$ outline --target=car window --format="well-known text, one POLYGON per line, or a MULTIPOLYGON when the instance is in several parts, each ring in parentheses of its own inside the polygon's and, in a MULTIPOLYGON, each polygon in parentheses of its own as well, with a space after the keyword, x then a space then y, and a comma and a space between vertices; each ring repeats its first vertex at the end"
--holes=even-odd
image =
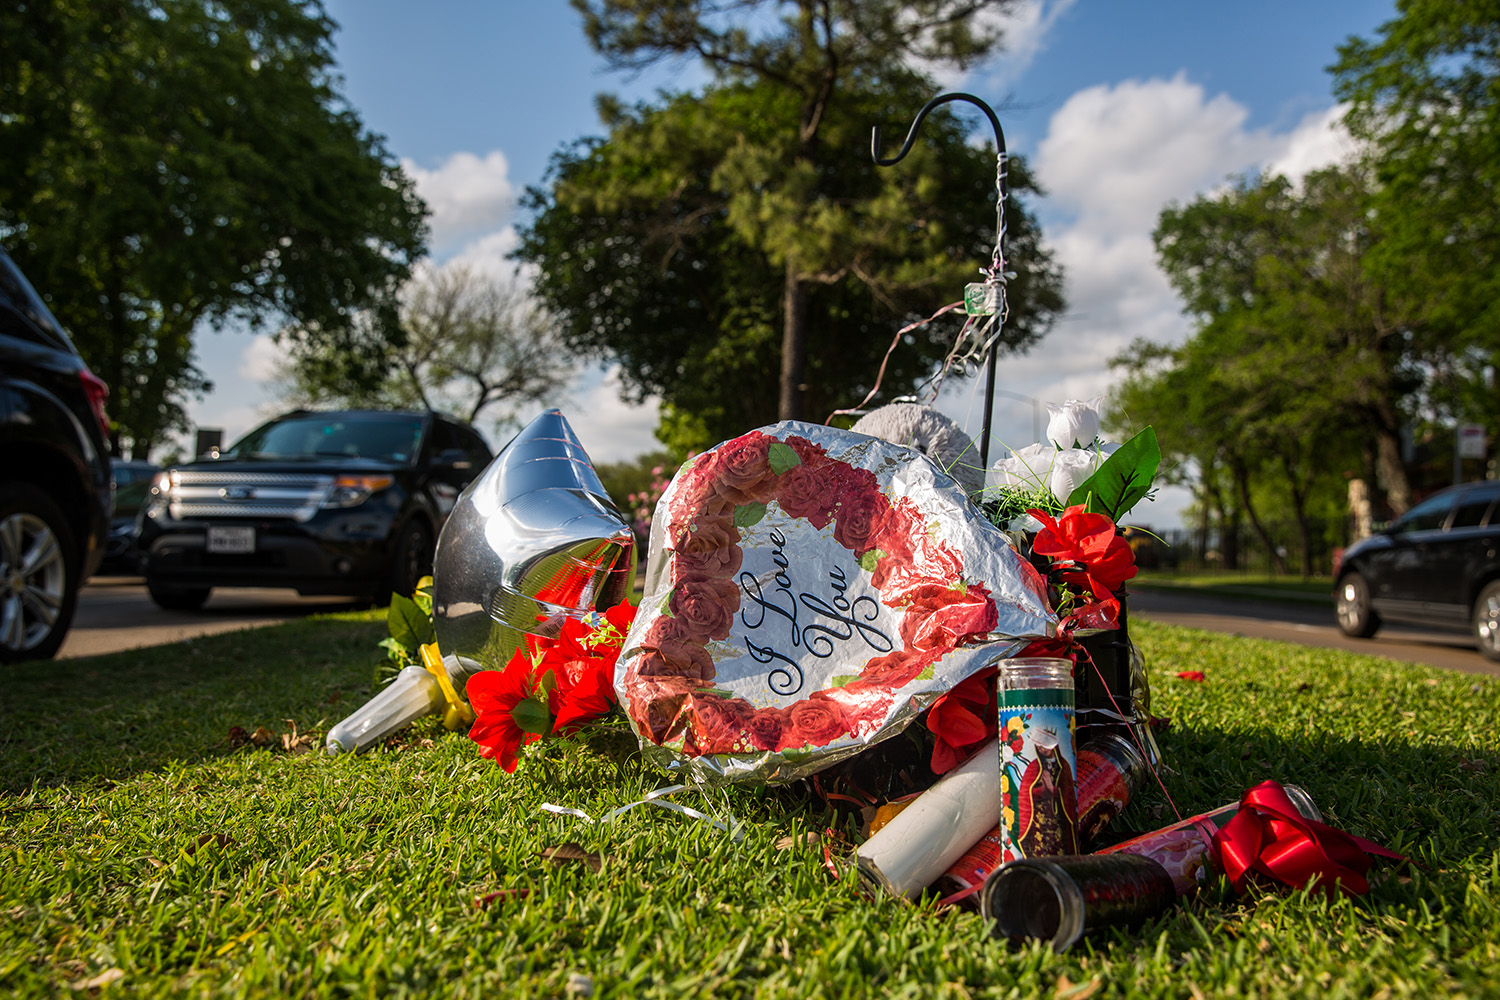
POLYGON ((237 442, 225 455, 241 459, 284 460, 308 460, 333 457, 368 458, 394 462, 410 462, 421 447, 422 419, 414 415, 388 414, 364 414, 354 417, 347 414, 307 414, 271 422, 251 432, 237 442))
POLYGON ((1397 533, 1404 534, 1419 531, 1442 529, 1456 496, 1450 493, 1436 495, 1423 500, 1405 513, 1396 525, 1397 533))
POLYGON ((1485 516, 1493 504, 1500 491, 1480 488, 1468 491, 1461 496, 1455 510, 1450 529, 1479 526, 1485 523, 1485 516))
POLYGON ((55 319, 25 277, 4 254, 0 254, 0 333, 48 346, 72 351, 72 347, 55 319))

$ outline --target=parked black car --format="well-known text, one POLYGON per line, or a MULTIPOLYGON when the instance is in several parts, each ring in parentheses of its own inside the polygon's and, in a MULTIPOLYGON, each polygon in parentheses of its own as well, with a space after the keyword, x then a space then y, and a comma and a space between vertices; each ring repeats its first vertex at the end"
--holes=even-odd
POLYGON ((114 508, 104 555, 98 570, 101 574, 136 575, 142 573, 144 557, 136 544, 140 516, 146 505, 155 478, 161 467, 149 461, 122 459, 115 459, 110 462, 114 494, 114 508))
POLYGON ((216 457, 174 467, 157 475, 136 542, 146 555, 145 574, 150 597, 163 608, 200 608, 214 587, 285 587, 303 594, 340 594, 383 603, 392 591, 408 595, 431 569, 436 536, 462 490, 494 457, 483 439, 470 426, 438 413, 359 410, 331 412, 296 411, 261 425, 216 457))
POLYGON ((79 586, 96 570, 103 552, 112 504, 104 402, 109 390, 87 367, 59 322, 8 255, 0 249, 0 662, 51 657, 60 646, 73 619, 79 586))
POLYGON ((1471 629, 1482 654, 1492 660, 1500 660, 1500 482, 1488 481, 1447 488, 1419 502, 1388 528, 1351 546, 1342 557, 1335 592, 1339 626, 1345 634, 1356 637, 1373 636, 1384 620, 1440 627, 1471 629))

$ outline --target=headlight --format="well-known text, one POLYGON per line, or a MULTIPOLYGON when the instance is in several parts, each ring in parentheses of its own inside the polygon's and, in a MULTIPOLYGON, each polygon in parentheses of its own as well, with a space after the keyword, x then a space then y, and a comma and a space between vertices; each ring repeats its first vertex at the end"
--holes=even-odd
POLYGON ((326 508, 337 507, 352 507, 364 502, 370 495, 391 486, 395 478, 389 475, 377 476, 366 476, 346 475, 338 477, 323 501, 322 506, 326 508))
POLYGON ((155 475, 146 503, 143 506, 143 511, 149 516, 153 516, 167 507, 170 499, 171 481, 171 472, 165 470, 155 475))

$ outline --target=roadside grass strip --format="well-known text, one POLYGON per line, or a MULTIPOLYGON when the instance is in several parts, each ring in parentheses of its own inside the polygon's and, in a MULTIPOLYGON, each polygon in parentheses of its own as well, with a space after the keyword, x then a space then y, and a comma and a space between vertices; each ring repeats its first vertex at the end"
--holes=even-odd
MULTIPOLYGON (((967 911, 862 898, 848 879, 833 881, 823 862, 827 831, 851 845, 856 825, 798 789, 736 789, 678 799, 744 831, 739 842, 704 823, 659 809, 634 809, 605 825, 540 811, 547 802, 600 816, 670 783, 614 739, 536 745, 513 777, 478 756, 468 738, 425 719, 362 758, 324 756, 320 734, 367 698, 385 620, 374 612, 327 616, 124 654, 8 668, 0 711, 0 995, 608 997, 904 997, 1497 996, 1500 985, 1500 682, 1355 655, 1135 621, 1131 627, 1151 666, 1154 712, 1172 721, 1160 734, 1167 788, 1184 816, 1228 802, 1265 777, 1304 786, 1332 824, 1397 850, 1421 865, 1376 864, 1370 894, 1355 901, 1302 891, 1257 891, 1236 899, 1221 881, 1143 927, 1091 937, 1063 956, 1036 944, 1016 951, 989 937, 984 919, 967 911), (1176 679, 1181 670, 1203 670, 1202 684, 1176 679)), ((1118 838, 1174 819, 1160 790, 1150 789, 1115 821, 1118 838)))

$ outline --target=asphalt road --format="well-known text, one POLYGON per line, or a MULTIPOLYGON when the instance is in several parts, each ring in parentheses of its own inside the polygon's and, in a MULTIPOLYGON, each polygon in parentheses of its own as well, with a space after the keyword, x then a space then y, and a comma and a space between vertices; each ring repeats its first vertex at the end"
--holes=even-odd
POLYGON ((94 577, 81 590, 73 624, 59 652, 58 659, 81 657, 163 644, 191 637, 273 624, 319 612, 357 607, 351 599, 339 597, 299 597, 294 590, 268 589, 216 589, 200 612, 167 611, 151 603, 141 577, 94 577))
MULTIPOLYGON (((1351 651, 1499 677, 1500 665, 1481 657, 1468 635, 1386 625, 1372 640, 1347 639, 1335 628, 1331 604, 1288 603, 1205 596, 1184 591, 1137 588, 1130 595, 1131 616, 1213 631, 1351 651)), ((81 592, 74 624, 58 656, 70 658, 163 644, 191 637, 272 624, 315 613, 356 607, 354 601, 335 597, 299 597, 294 591, 269 589, 215 590, 202 610, 195 612, 166 611, 152 604, 139 577, 95 577, 81 592)))
POLYGON ((1339 649, 1491 676, 1500 676, 1500 664, 1483 658, 1468 634, 1385 624, 1371 639, 1350 639, 1337 630, 1332 603, 1244 600, 1195 594, 1180 590, 1158 590, 1143 588, 1132 589, 1128 603, 1131 617, 1257 638, 1275 639, 1309 646, 1339 649))

